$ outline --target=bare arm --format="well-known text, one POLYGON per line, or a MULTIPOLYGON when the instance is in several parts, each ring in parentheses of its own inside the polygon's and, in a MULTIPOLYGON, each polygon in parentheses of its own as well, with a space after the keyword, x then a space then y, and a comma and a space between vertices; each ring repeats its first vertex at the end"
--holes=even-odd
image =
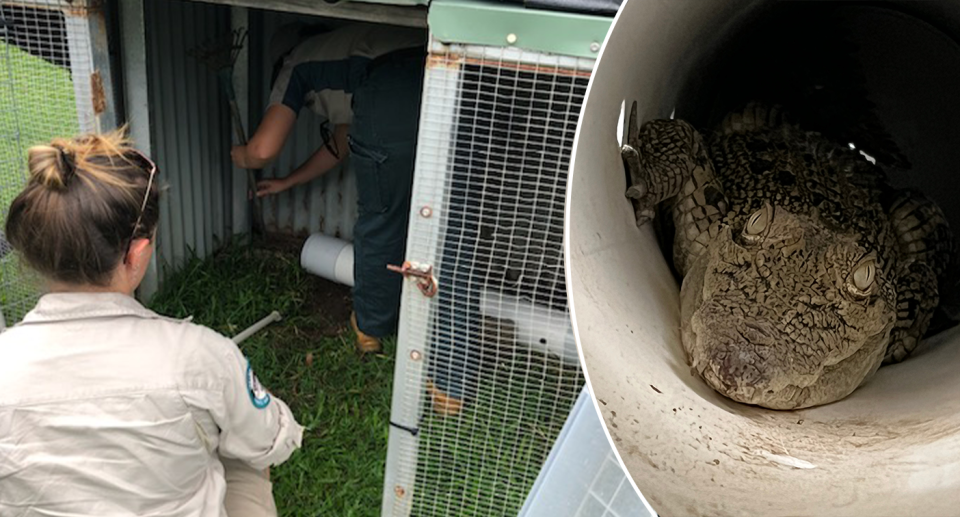
POLYGON ((347 139, 350 125, 341 124, 334 127, 334 132, 330 146, 324 145, 303 164, 286 177, 282 178, 261 181, 258 185, 257 195, 261 196, 278 193, 298 185, 304 184, 325 174, 343 160, 349 152, 347 139), (328 147, 333 147, 337 152, 336 156, 328 147))
POLYGON ((239 167, 249 169, 258 169, 262 168, 278 156, 296 121, 297 114, 289 107, 281 104, 277 104, 269 107, 259 127, 246 146, 234 146, 231 153, 234 163, 239 167))

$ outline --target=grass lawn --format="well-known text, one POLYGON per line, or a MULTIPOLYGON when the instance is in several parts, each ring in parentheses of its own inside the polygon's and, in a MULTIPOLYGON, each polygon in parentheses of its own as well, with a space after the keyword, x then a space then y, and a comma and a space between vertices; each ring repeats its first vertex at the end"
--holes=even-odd
POLYGON ((389 420, 394 344, 388 341, 385 355, 360 358, 353 348, 353 334, 344 316, 349 314, 348 290, 303 272, 296 253, 232 245, 211 259, 190 261, 180 272, 170 277, 150 305, 155 311, 177 317, 194 316, 194 321, 231 337, 276 309, 284 318, 240 344, 263 384, 290 405, 300 423, 307 427, 302 449, 271 473, 278 507, 283 516, 354 515, 377 515, 380 508, 389 420))
POLYGON ((417 491, 412 514, 418 516, 468 515, 473 516, 514 516, 519 512, 572 406, 569 395, 578 393, 579 383, 573 377, 546 387, 543 391, 527 389, 516 383, 516 376, 505 370, 498 373, 488 372, 481 377, 482 388, 477 401, 467 409, 461 419, 438 418, 432 415, 426 417, 421 427, 420 458, 417 475, 417 491))
MULTIPOLYGON (((195 321, 232 336, 277 309, 284 318, 241 344, 263 383, 291 406, 299 421, 307 427, 303 449, 272 472, 278 507, 282 516, 372 516, 380 513, 389 422, 395 343, 387 341, 385 355, 360 358, 353 349, 353 336, 347 324, 350 307, 349 290, 305 273, 299 266, 298 254, 286 249, 232 245, 212 258, 192 260, 169 278, 151 304, 156 311, 175 317, 193 315, 195 321)), ((563 367, 549 357, 520 352, 515 341, 493 342, 478 375, 477 399, 458 418, 440 418, 428 413, 420 424, 420 450, 413 508, 413 515, 516 515, 576 397, 583 378, 576 367, 563 367)), ((71 136, 79 130, 70 72, 13 47, 0 43, 0 227, 4 222, 7 207, 26 182, 26 148, 57 136, 71 136)), ((18 320, 32 307, 39 289, 17 262, 14 254, 0 260, 0 306, 9 325, 18 320)))
MULTIPOLYGON (((275 309, 285 317, 241 344, 264 385, 290 405, 299 421, 308 427, 301 450, 272 472, 278 508, 282 516, 372 516, 380 514, 390 410, 395 344, 387 341, 385 355, 360 357, 353 349, 353 334, 347 323, 350 305, 349 290, 308 274, 300 268, 298 255, 287 250, 232 245, 207 260, 194 259, 169 279, 150 305, 155 311, 177 317, 194 316, 194 321, 233 336, 275 309)), ((577 367, 563 367, 554 359, 534 354, 509 354, 515 344, 508 339, 493 345, 480 370, 478 397, 459 418, 440 418, 428 412, 420 426, 421 452, 418 465, 413 515, 517 515, 583 382, 577 367)))
POLYGON ((562 364, 559 359, 527 350, 513 339, 511 327, 487 319, 483 332, 487 336, 476 382, 476 397, 459 418, 441 418, 429 411, 421 423, 416 489, 412 514, 418 516, 468 515, 473 516, 515 516, 521 508, 568 415, 584 381, 578 366, 562 364))
MULTIPOLYGON (((5 223, 8 206, 26 183, 26 151, 32 145, 48 141, 53 137, 73 135, 79 130, 73 86, 70 71, 33 56, 15 46, 0 42, 0 208, 0 229, 5 223)), ((38 283, 22 269, 14 254, 0 258, 0 305, 7 325, 16 322, 31 308, 37 297, 38 283)))
POLYGON ((17 47, 0 42, 0 200, 6 208, 26 182, 26 151, 30 146, 47 141, 55 137, 73 136, 79 129, 73 85, 70 70, 56 66, 40 58, 33 56, 17 47))

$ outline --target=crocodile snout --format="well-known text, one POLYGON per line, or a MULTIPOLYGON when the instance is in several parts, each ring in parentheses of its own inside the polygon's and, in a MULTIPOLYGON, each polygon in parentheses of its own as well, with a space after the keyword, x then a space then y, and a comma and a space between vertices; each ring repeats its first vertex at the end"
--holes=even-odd
POLYGON ((726 387, 734 389, 745 388, 756 388, 765 381, 761 368, 763 361, 755 352, 745 349, 739 349, 735 348, 731 350, 722 349, 714 352, 710 362, 714 367, 719 378, 726 387))

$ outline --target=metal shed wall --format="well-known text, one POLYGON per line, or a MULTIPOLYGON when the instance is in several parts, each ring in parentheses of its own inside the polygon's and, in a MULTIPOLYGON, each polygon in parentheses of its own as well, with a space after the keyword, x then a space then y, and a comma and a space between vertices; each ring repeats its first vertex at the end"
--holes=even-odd
MULTIPOLYGON (((194 254, 202 257, 208 255, 233 232, 231 190, 234 179, 229 157, 231 133, 226 102, 220 92, 215 73, 187 54, 188 50, 207 40, 227 33, 230 29, 230 13, 228 8, 199 3, 164 0, 145 0, 144 5, 144 20, 150 129, 150 149, 160 171, 162 183, 167 189, 161 210, 159 257, 161 269, 176 269, 194 254)), ((130 122, 135 124, 138 113, 129 113, 130 122)))
MULTIPOLYGON (((163 181, 168 188, 163 207, 159 243, 159 277, 178 268, 194 254, 204 258, 233 235, 246 232, 245 181, 241 172, 233 167, 229 159, 232 135, 228 108, 214 72, 187 54, 190 49, 228 33, 233 28, 245 27, 250 31, 245 50, 236 66, 235 83, 246 116, 246 132, 251 135, 268 104, 271 63, 267 58, 270 38, 279 27, 293 20, 334 26, 345 22, 341 20, 180 0, 144 0, 143 21, 147 82, 135 87, 146 88, 149 101, 148 113, 129 112, 128 118, 135 127, 141 120, 149 120, 149 149, 161 169, 163 181)), ((268 231, 302 235, 319 232, 351 241, 357 214, 357 192, 348 157, 343 164, 319 179, 263 200, 264 217, 268 231)), ((280 157, 263 171, 264 178, 288 175, 322 145, 320 118, 304 109, 280 157)), ((136 31, 136 27, 125 27, 125 32, 136 31)))
MULTIPOLYGON (((292 189, 279 195, 266 198, 264 204, 264 218, 269 229, 286 233, 312 233, 319 232, 352 241, 353 227, 357 217, 357 191, 349 157, 342 164, 319 179, 292 189)), ((294 15, 272 11, 254 11, 249 12, 251 35, 251 53, 249 83, 251 87, 250 120, 257 122, 267 106, 270 89, 269 83, 272 66, 267 56, 270 38, 278 28, 291 21, 300 21, 310 24, 318 23, 333 26, 344 22, 324 18, 294 15)), ((320 129, 322 119, 305 108, 299 115, 296 128, 290 137, 280 157, 263 172, 264 177, 280 177, 288 175, 323 144, 320 129)))
MULTIPOLYGON (((190 49, 228 33, 232 28, 245 27, 250 31, 246 49, 236 67, 235 82, 241 100, 247 95, 247 133, 251 135, 267 106, 271 65, 266 58, 270 37, 279 26, 294 20, 335 24, 343 22, 312 17, 179 0, 145 0, 143 4, 143 26, 147 82, 134 87, 146 88, 149 101, 147 113, 130 110, 127 117, 133 126, 149 121, 149 148, 160 169, 167 190, 162 209, 157 274, 161 279, 166 271, 176 270, 194 254, 204 258, 233 235, 247 232, 243 173, 233 167, 229 159, 232 136, 228 108, 214 72, 188 54, 190 49)), ((318 232, 350 240, 357 215, 355 183, 348 159, 321 179, 264 200, 264 216, 268 231, 303 234, 318 232)), ((281 156, 263 171, 263 178, 286 176, 321 146, 320 118, 305 109, 281 156)), ((125 27, 125 32, 136 31, 136 27, 125 27)))

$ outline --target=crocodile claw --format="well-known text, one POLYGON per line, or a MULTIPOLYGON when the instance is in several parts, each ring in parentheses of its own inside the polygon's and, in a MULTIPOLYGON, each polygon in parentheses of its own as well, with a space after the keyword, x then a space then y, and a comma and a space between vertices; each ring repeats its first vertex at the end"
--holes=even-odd
POLYGON ((621 155, 626 169, 632 183, 627 189, 625 193, 626 197, 633 200, 636 211, 637 225, 641 226, 653 219, 654 215, 653 207, 657 203, 651 192, 648 184, 641 173, 640 168, 639 154, 634 148, 629 145, 623 145, 621 149, 621 155))
POLYGON ((625 143, 621 146, 620 153, 630 184, 625 193, 626 197, 633 201, 638 226, 642 226, 655 218, 655 207, 658 202, 658 196, 649 181, 649 177, 641 164, 640 150, 642 146, 640 135, 640 127, 637 112, 637 102, 633 101, 628 123, 628 129, 625 143))
POLYGON ((641 200, 645 196, 647 192, 647 187, 643 184, 639 184, 631 186, 627 189, 626 194, 627 197, 632 199, 641 200))
POLYGON ((640 209, 636 211, 637 226, 640 227, 650 222, 654 219, 655 215, 654 210, 648 208, 646 209, 640 209))
POLYGON ((631 146, 636 149, 640 147, 639 134, 639 124, 637 114, 637 102, 634 100, 631 106, 631 111, 628 122, 628 132, 626 140, 626 145, 631 146))

